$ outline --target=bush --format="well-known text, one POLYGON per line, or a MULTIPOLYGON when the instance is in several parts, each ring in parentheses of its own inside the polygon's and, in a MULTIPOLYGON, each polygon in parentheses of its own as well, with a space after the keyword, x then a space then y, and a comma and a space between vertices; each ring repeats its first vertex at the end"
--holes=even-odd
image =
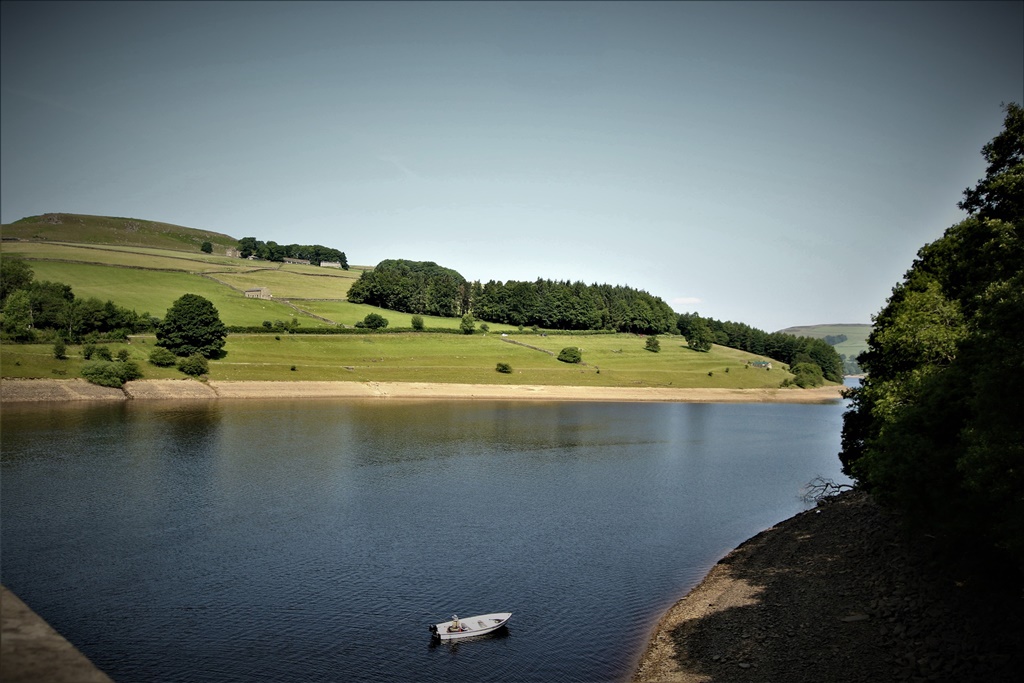
POLYGON ((130 356, 130 352, 126 349, 120 349, 117 354, 117 360, 123 362, 129 360, 130 356))
POLYGON ((170 367, 174 366, 177 360, 176 356, 168 350, 162 347, 158 347, 149 354, 149 362, 158 367, 170 367))
POLYGON ((67 359, 66 344, 62 337, 58 337, 53 344, 53 357, 58 360, 63 360, 67 359))
POLYGON ((500 373, 507 374, 512 374, 512 368, 510 364, 502 362, 498 362, 496 366, 496 371, 500 373))
POLYGON ((81 370, 82 376, 89 382, 102 386, 121 388, 125 382, 141 378, 143 376, 137 364, 133 362, 117 362, 101 360, 86 363, 81 370))
POLYGON ((660 342, 657 336, 648 336, 645 345, 645 349, 652 352, 656 353, 660 351, 660 342))
POLYGON ((562 349, 557 358, 560 361, 567 363, 581 363, 582 357, 580 349, 576 347, 566 347, 562 349))
POLYGON ((418 331, 423 331, 424 327, 424 322, 422 316, 418 315, 413 315, 411 319, 411 326, 413 330, 418 331))
POLYGON ((821 369, 816 363, 798 363, 791 368, 791 371, 795 376, 792 382, 801 388, 813 388, 824 384, 824 377, 821 369))
POLYGON ((370 313, 363 319, 365 320, 356 323, 356 328, 381 329, 386 328, 390 322, 387 319, 376 313, 370 313))
POLYGON ((109 347, 104 346, 95 347, 93 354, 99 358, 106 361, 112 361, 113 357, 109 347))
POLYGON ((462 318, 460 325, 460 328, 464 334, 469 335, 473 334, 475 326, 475 321, 474 317, 470 314, 465 314, 462 318))
POLYGON ((182 359, 178 363, 177 367, 183 373, 190 376, 200 376, 208 373, 208 363, 206 358, 199 354, 194 354, 190 356, 182 359))

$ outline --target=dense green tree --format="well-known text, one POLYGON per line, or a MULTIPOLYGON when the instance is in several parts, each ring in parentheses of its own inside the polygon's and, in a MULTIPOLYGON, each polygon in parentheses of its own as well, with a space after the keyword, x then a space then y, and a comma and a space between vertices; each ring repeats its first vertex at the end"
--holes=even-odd
POLYGON ((422 316, 418 315, 413 315, 411 318, 411 326, 413 330, 418 331, 423 331, 425 326, 422 316))
POLYGON ((9 295, 16 291, 29 288, 33 280, 34 274, 31 268, 23 258, 17 255, 3 254, 0 258, 0 304, 6 301, 9 295))
POLYGON ((460 324, 460 328, 464 334, 469 335, 473 334, 475 327, 475 320, 472 315, 467 313, 463 316, 460 324))
POLYGON ((660 342, 657 336, 652 336, 647 337, 645 344, 645 349, 654 353, 660 352, 660 342))
POLYGON ((157 345, 166 348, 176 355, 183 357, 197 354, 207 358, 212 358, 220 355, 226 341, 227 331, 213 303, 199 295, 189 293, 182 296, 174 302, 156 331, 157 345))
POLYGON ((10 294, 5 301, 3 308, 3 330, 13 341, 24 342, 32 341, 35 337, 30 296, 26 290, 20 289, 10 294))
POLYGON ((699 352, 706 352, 710 351, 712 344, 713 334, 710 327, 705 320, 695 315, 694 318, 688 321, 686 330, 684 333, 689 348, 699 352))
POLYGON ((213 250, 213 246, 211 242, 207 241, 204 241, 201 246, 201 251, 208 254, 211 254, 213 250))
POLYGON ((925 246, 875 319, 867 350, 858 359, 869 375, 851 396, 851 408, 844 417, 842 459, 844 470, 880 499, 902 510, 911 521, 959 548, 982 543, 1008 551, 1024 566, 1024 402, 1024 189, 1024 110, 1014 104, 1007 106, 1004 130, 981 151, 988 162, 986 177, 966 192, 960 206, 971 213, 965 220, 949 228, 939 240, 925 246))

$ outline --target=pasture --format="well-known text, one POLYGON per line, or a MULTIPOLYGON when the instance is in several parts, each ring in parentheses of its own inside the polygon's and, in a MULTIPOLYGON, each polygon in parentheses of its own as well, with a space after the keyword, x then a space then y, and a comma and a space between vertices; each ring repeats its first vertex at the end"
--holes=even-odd
MULTIPOLYGON (((644 350, 644 338, 628 334, 582 336, 525 334, 504 337, 497 333, 471 335, 416 333, 380 334, 371 333, 338 335, 229 334, 223 358, 209 362, 211 380, 305 380, 555 385, 562 386, 775 388, 791 374, 779 368, 769 371, 748 367, 745 362, 754 356, 715 345, 708 354, 690 351, 681 336, 664 336, 659 354, 644 350), (583 348, 582 364, 567 364, 556 360, 557 352, 568 345, 583 348), (510 364, 513 373, 504 374, 495 370, 498 362, 510 364)), ((68 345, 68 360, 58 361, 52 357, 52 344, 13 345, 7 343, 0 351, 4 377, 79 377, 82 362, 80 345, 68 345)), ((114 354, 124 347, 139 364, 146 379, 184 378, 176 369, 160 369, 148 363, 149 353, 156 347, 154 335, 137 335, 127 343, 106 343, 114 354)))

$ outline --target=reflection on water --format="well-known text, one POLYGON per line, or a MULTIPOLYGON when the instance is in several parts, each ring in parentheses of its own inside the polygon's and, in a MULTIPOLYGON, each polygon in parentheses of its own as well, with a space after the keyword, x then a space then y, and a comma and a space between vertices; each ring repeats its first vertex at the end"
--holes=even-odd
POLYGON ((841 406, 574 403, 330 401, 132 402, 110 405, 6 407, 2 417, 2 580, 117 681, 365 680, 369 681, 608 680, 628 677, 653 622, 725 552, 750 535, 800 510, 800 487, 816 475, 837 478, 841 406), (514 612, 508 631, 485 640, 433 647, 426 626, 459 613, 514 612))

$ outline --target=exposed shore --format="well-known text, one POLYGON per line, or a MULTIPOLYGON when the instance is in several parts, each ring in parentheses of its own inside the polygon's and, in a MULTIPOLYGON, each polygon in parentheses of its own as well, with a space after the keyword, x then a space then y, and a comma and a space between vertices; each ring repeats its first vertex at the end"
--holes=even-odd
POLYGON ((957 568, 948 558, 940 559, 926 538, 911 538, 901 531, 898 520, 862 492, 848 492, 793 517, 749 539, 722 559, 690 593, 668 610, 654 630, 632 683, 719 683, 773 681, 828 683, 873 683, 877 681, 1016 681, 1024 664, 1022 595, 992 566, 976 558, 957 568))
POLYGON ((140 380, 129 382, 121 389, 101 387, 79 379, 3 379, 0 383, 1 402, 102 401, 173 399, 270 399, 325 398, 429 399, 440 400, 463 399, 509 400, 639 402, 756 403, 830 403, 841 399, 842 386, 831 386, 812 389, 750 389, 603 387, 376 382, 311 381, 295 382, 244 381, 140 380))

